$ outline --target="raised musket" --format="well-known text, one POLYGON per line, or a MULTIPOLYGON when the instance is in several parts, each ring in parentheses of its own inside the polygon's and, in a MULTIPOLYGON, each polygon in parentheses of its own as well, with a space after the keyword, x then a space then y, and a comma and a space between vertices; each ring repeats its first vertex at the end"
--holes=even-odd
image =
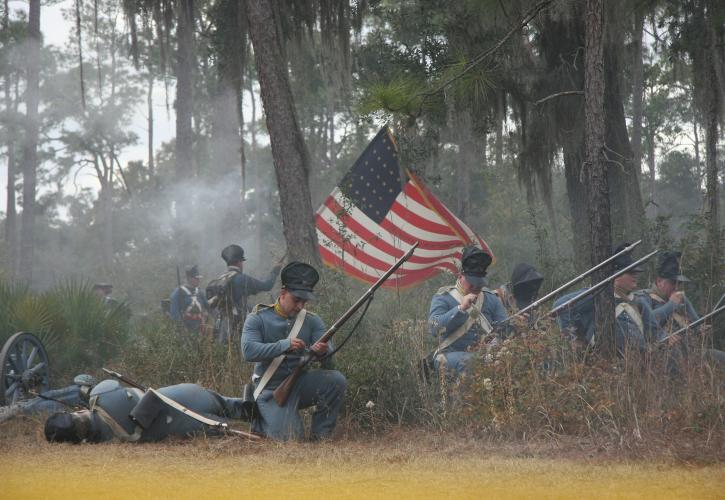
POLYGON ((684 333, 689 330, 698 326, 703 323, 707 320, 725 310, 725 305, 722 306, 718 307, 717 306, 714 310, 673 333, 659 340, 660 343, 665 342, 669 339, 684 333))
POLYGON ((556 314, 561 310, 569 307, 583 298, 590 295, 604 287, 607 284, 623 274, 624 274, 635 268, 648 260, 653 256, 658 253, 657 249, 648 254, 626 267, 617 271, 613 274, 562 304, 549 311, 546 316, 552 316, 556 314))
POLYGON ((638 240, 610 257, 569 281, 546 295, 501 321, 497 322, 494 326, 508 322, 515 317, 520 316, 536 308, 540 305, 577 283, 581 281, 593 273, 611 262, 618 257, 631 251, 640 244, 643 240, 638 240))
MULTIPOLYGON (((420 242, 415 242, 405 254, 362 295, 323 335, 318 341, 322 343, 329 341, 334 334, 347 322, 358 309, 371 299, 375 291, 404 263, 411 257, 414 251, 418 246, 420 242)), ((294 370, 274 391, 273 395, 275 400, 279 406, 284 406, 289 396, 291 391, 307 364, 314 360, 313 356, 307 354, 300 359, 299 364, 294 370)))

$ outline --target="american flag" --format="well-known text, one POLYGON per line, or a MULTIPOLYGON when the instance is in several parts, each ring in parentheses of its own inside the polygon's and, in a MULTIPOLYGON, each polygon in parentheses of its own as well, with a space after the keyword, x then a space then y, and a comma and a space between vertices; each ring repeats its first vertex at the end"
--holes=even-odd
POLYGON ((419 241, 420 245, 413 256, 383 285, 390 288, 405 288, 423 281, 445 270, 457 273, 462 247, 473 244, 478 245, 493 257, 493 253, 485 242, 436 198, 414 174, 407 170, 401 175, 395 141, 388 126, 381 129, 350 170, 317 211, 316 222, 320 253, 324 263, 364 282, 373 283, 399 259, 415 241, 419 241))

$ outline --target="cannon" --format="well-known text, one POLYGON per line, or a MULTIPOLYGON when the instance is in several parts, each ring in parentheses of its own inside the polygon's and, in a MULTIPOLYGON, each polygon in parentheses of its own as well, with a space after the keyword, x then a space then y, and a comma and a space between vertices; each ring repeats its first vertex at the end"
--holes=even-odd
POLYGON ((33 397, 37 394, 46 392, 50 389, 49 360, 45 347, 38 337, 28 332, 18 332, 11 336, 5 343, 0 354, 0 406, 13 404, 25 399, 33 397))

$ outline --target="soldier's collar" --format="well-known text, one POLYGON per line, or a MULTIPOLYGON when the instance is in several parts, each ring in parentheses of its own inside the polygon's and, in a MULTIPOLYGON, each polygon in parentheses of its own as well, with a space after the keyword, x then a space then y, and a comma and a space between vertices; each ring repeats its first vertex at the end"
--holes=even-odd
POLYGON ((288 316, 282 311, 281 306, 279 303, 279 301, 276 301, 274 305, 274 310, 276 314, 283 318, 288 318, 288 316))
POLYGON ((656 284, 653 284, 650 291, 659 297, 664 301, 668 301, 670 297, 666 297, 659 288, 656 284))

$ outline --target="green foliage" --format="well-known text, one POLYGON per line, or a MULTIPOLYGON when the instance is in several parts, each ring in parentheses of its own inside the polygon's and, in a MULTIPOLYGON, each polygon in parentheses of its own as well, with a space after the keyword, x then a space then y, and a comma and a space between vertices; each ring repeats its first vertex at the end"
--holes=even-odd
POLYGON ((99 369, 105 362, 113 358, 125 346, 129 330, 129 312, 123 304, 109 306, 100 301, 86 282, 70 281, 55 287, 42 294, 33 294, 23 287, 0 281, 0 299, 2 303, 0 310, 0 341, 4 343, 16 331, 26 331, 34 334, 42 340, 49 354, 51 370, 54 375, 71 376, 79 371, 91 371, 99 369))

